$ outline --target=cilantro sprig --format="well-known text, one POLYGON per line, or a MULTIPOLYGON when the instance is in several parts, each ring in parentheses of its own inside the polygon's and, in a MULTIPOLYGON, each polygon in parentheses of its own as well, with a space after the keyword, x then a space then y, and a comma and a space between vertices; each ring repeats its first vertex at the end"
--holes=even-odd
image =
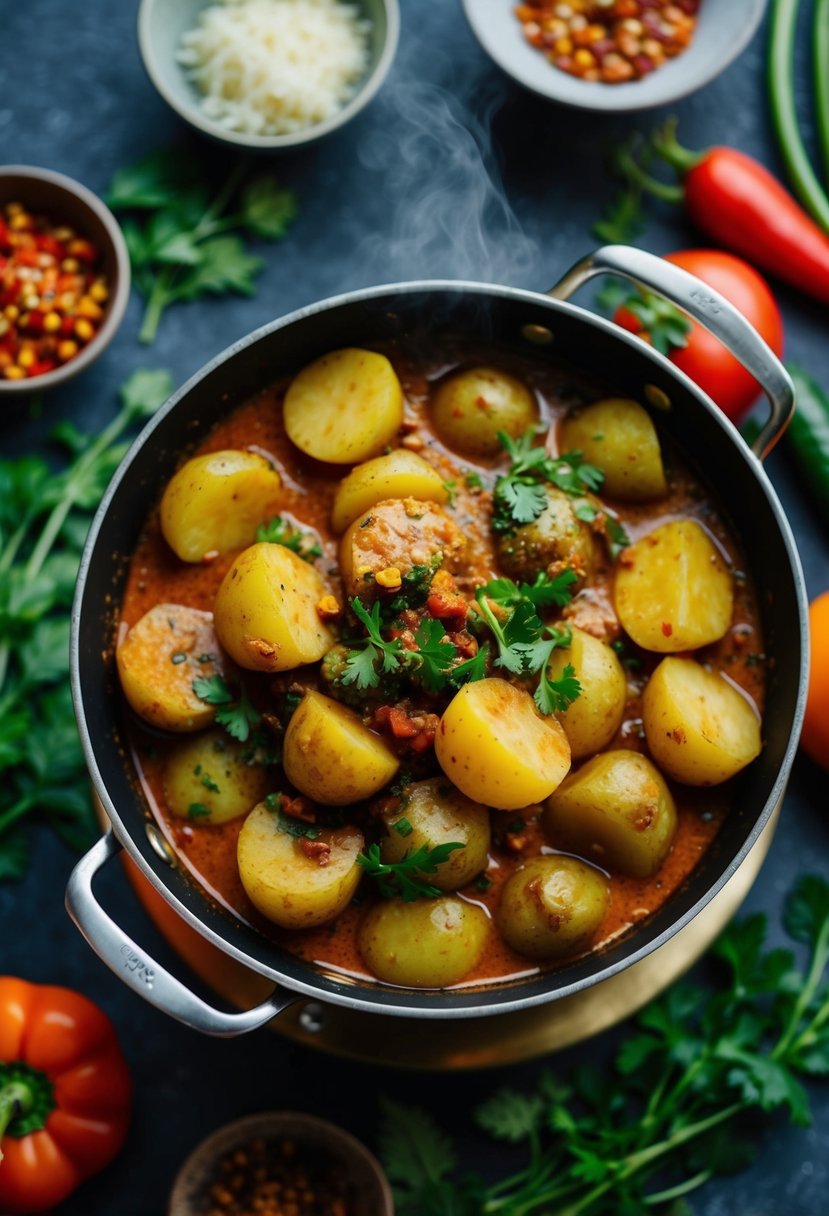
POLYGON ((268 522, 259 526, 256 535, 256 541, 279 544, 291 550, 306 561, 311 562, 322 555, 323 551, 317 535, 312 531, 298 527, 280 516, 275 516, 268 522))
POLYGON ((173 385, 167 371, 136 371, 120 388, 120 409, 98 435, 86 435, 69 422, 58 423, 51 436, 69 458, 58 471, 38 456, 0 459, 0 777, 0 881, 21 878, 28 866, 28 841, 21 825, 28 817, 40 812, 70 846, 83 849, 95 838, 96 828, 88 791, 88 777, 75 724, 68 679, 70 610, 80 557, 93 511, 128 445, 121 440, 127 430, 151 416, 169 394, 173 385))
POLYGON ((829 1076, 829 883, 819 876, 803 876, 785 901, 784 924, 792 939, 807 949, 803 969, 788 949, 764 949, 766 923, 762 914, 732 923, 711 951, 720 966, 719 980, 713 989, 682 980, 649 1005, 629 1028, 613 1060, 600 1068, 578 1068, 563 1084, 559 1074, 543 1073, 533 1091, 500 1090, 476 1111, 476 1122, 490 1138, 526 1149, 526 1166, 510 1177, 494 1181, 456 1175, 457 1156, 453 1144, 425 1112, 385 1101, 379 1149, 393 1186, 398 1216, 489 1216, 516 1212, 526 1216, 632 1216, 641 1212, 674 1213, 676 1201, 706 1185, 711 1178, 749 1164, 772 1115, 785 1114, 797 1127, 809 1125, 808 1098, 801 1080, 829 1076))
POLYGON ((238 693, 233 691, 220 673, 195 679, 192 684, 195 695, 208 704, 216 706, 215 722, 224 728, 230 736, 239 742, 248 745, 245 754, 246 758, 265 764, 277 764, 280 758, 275 742, 262 725, 262 715, 255 709, 244 686, 240 686, 238 693))
POLYGON ((229 294, 254 295, 256 277, 265 266, 263 260, 246 252, 240 232, 271 241, 283 237, 296 213, 295 197, 266 172, 244 181, 249 165, 241 159, 214 195, 205 180, 205 168, 197 157, 175 150, 160 151, 114 174, 106 199, 114 211, 130 213, 122 224, 137 288, 148 302, 138 339, 145 343, 153 342, 163 313, 171 305, 205 296, 229 294))
POLYGON ((374 879, 381 894, 387 898, 401 897, 406 903, 422 898, 438 898, 444 891, 424 880, 421 875, 433 875, 455 850, 465 847, 462 842, 447 842, 431 847, 424 844, 398 862, 384 863, 381 858, 380 847, 376 843, 369 846, 367 854, 359 853, 358 861, 368 875, 374 879))
POLYGON ((571 496, 582 496, 588 491, 599 491, 605 478, 601 470, 587 463, 578 451, 565 453, 558 457, 552 457, 544 446, 535 446, 534 440, 541 430, 537 427, 532 427, 523 435, 515 439, 503 432, 498 432, 498 437, 511 462, 508 472, 497 478, 493 493, 493 531, 506 532, 514 530, 516 526, 532 522, 542 514, 548 502, 544 486, 548 482, 571 496))
POLYGON ((358 689, 364 689, 378 685, 382 673, 404 672, 428 691, 438 692, 445 686, 448 674, 458 658, 457 648, 449 641, 443 624, 431 618, 423 618, 414 635, 416 650, 405 649, 398 637, 387 642, 383 637, 380 604, 376 601, 368 612, 358 597, 351 600, 352 611, 366 629, 368 637, 350 644, 341 681, 344 685, 355 684, 358 689))

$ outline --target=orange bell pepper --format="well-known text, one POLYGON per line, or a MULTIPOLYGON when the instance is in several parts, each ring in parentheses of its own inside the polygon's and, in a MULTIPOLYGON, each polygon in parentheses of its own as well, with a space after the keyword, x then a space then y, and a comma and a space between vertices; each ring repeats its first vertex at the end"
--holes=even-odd
POLYGON ((85 1179, 103 1169, 121 1149, 128 1128, 131 1102, 131 1079, 111 1022, 91 1001, 70 989, 29 983, 13 977, 0 977, 0 1212, 22 1213, 43 1211, 61 1202, 85 1179))

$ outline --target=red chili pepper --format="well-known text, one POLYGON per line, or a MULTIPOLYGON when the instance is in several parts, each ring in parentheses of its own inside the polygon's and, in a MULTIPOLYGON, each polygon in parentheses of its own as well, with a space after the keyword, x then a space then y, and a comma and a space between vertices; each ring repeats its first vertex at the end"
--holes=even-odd
POLYGON ((692 222, 718 243, 823 302, 829 304, 829 237, 809 216, 770 171, 752 157, 725 145, 696 154, 682 147, 675 138, 674 124, 669 124, 651 141, 654 150, 682 174, 682 188, 669 186, 650 177, 628 155, 619 161, 622 167, 641 188, 669 201, 682 202, 692 222))
POLYGON ((43 1211, 60 1203, 86 1178, 100 1171, 120 1150, 128 1128, 131 1093, 130 1076, 110 1021, 90 1000, 66 988, 38 985, 10 977, 0 977, 0 1137, 3 1146, 0 1161, 0 1210, 17 1214, 43 1211))

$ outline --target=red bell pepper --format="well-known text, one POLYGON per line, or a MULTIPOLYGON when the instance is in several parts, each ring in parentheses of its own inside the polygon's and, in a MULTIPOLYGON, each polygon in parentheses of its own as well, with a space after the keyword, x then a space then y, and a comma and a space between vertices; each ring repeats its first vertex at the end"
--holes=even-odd
POLYGON ((128 1129, 131 1099, 131 1079, 111 1022, 91 1001, 70 989, 33 984, 13 977, 0 977, 0 1211, 18 1213, 40 1212, 61 1202, 85 1179, 103 1169, 120 1150, 128 1129))

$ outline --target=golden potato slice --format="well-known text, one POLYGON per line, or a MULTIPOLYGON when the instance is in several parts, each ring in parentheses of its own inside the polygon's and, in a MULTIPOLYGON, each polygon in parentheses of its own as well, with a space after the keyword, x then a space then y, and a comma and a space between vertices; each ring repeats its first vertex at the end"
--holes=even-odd
POLYGON ((497 539, 497 553, 499 564, 511 578, 532 582, 540 571, 549 571, 552 575, 564 568, 572 569, 581 575, 589 575, 596 563, 596 543, 588 525, 576 516, 573 499, 562 491, 552 486, 545 486, 547 505, 541 515, 532 522, 519 526, 512 532, 501 534, 497 539))
POLYGON ((437 470, 419 455, 404 447, 356 466, 340 483, 334 499, 331 520, 333 530, 340 535, 360 516, 364 515, 372 506, 385 500, 409 498, 443 504, 448 500, 448 491, 437 470))
POLYGON ((621 663, 609 645, 573 626, 572 631, 572 643, 569 648, 554 650, 548 663, 548 674, 553 679, 560 679, 567 664, 572 665, 581 687, 581 694, 568 708, 558 716, 570 744, 572 759, 579 759, 599 751, 609 743, 621 725, 627 697, 627 682, 621 663))
POLYGON ((605 474, 603 492, 610 497, 624 501, 646 501, 662 497, 668 492, 658 437, 652 419, 644 408, 633 399, 609 398, 594 403, 566 417, 561 424, 560 439, 562 451, 580 450, 587 462, 600 468, 605 474))
POLYGON ((151 609, 132 627, 116 649, 116 664, 124 695, 135 712, 151 725, 164 730, 191 733, 212 724, 216 709, 202 700, 193 692, 193 681, 222 672, 220 650, 211 614, 178 604, 162 603, 151 609))
POLYGON ((499 809, 518 809, 543 800, 559 785, 570 767, 570 750, 564 730, 555 718, 541 716, 530 694, 500 678, 487 678, 463 686, 449 704, 441 719, 435 741, 437 759, 446 775, 468 798, 499 809))
POLYGON ((431 412, 436 431, 448 446, 470 456, 491 456, 503 451, 497 432, 503 432, 514 438, 523 434, 538 421, 539 412, 537 400, 528 387, 514 376, 487 366, 478 366, 452 374, 438 385, 434 395, 431 412))
POLYGON ((165 758, 163 768, 163 781, 166 805, 174 815, 202 824, 218 824, 245 814, 264 797, 268 790, 268 776, 264 767, 245 758, 245 750, 222 730, 212 730, 181 742, 172 748, 165 758))
POLYGON ((284 419, 288 436, 299 449, 318 460, 338 464, 356 463, 377 455, 394 440, 403 420, 404 399, 400 384, 389 360, 381 354, 356 348, 347 348, 327 354, 303 369, 290 384, 284 400, 284 419))
MULTIPOLYGON (((466 547, 466 539, 457 524, 437 505, 411 498, 378 502, 369 512, 357 518, 342 537, 339 550, 341 576, 349 598, 358 595, 362 600, 369 601, 376 597, 382 584, 378 584, 377 575, 387 578, 394 572, 401 578, 418 567, 442 568, 451 571, 459 570, 466 547)), ((385 585, 393 591, 402 584, 392 581, 385 585)))
POLYGON ((223 553, 251 544, 255 539, 258 525, 272 516, 278 508, 281 492, 281 479, 276 471, 264 457, 248 451, 222 450, 193 458, 185 463, 170 480, 163 494, 160 506, 161 529, 165 539, 178 557, 187 562, 200 562, 207 553, 223 553))
POLYGON ((474 968, 481 956, 491 929, 489 918, 481 907, 447 895, 435 900, 425 899, 407 903, 400 900, 382 901, 368 911, 358 930, 358 945, 363 958, 374 975, 386 982, 406 987, 439 988, 457 983, 474 968))
POLYGON ((249 899, 260 912, 276 924, 289 929, 305 929, 327 922, 343 911, 353 897, 363 872, 357 859, 364 846, 363 835, 352 825, 333 830, 319 829, 317 840, 330 848, 324 864, 315 856, 307 856, 300 839, 284 829, 277 812, 260 803, 248 815, 240 832, 237 845, 237 858, 240 877, 249 899))
POLYGON ((668 852, 675 833, 677 818, 673 798, 661 774, 645 756, 628 750, 617 750, 598 755, 565 780, 548 800, 542 820, 549 837, 556 846, 572 849, 607 869, 639 878, 649 877, 658 870, 668 852))
POLYGON ((661 653, 672 653, 700 648, 723 637, 731 625, 733 606, 733 582, 722 556, 703 528, 695 520, 685 519, 663 524, 624 550, 616 569, 614 596, 615 607, 620 623, 633 640, 644 649, 661 653))
POLYGON ((683 783, 699 786, 717 784, 730 778, 753 760, 762 749, 760 722, 753 704, 719 673, 707 670, 694 660, 671 657, 662 660, 651 676, 643 695, 643 720, 648 746, 655 760, 668 775, 683 783))
POLYGON ((496 924, 507 944, 518 953, 536 959, 550 959, 569 954, 586 945, 603 920, 609 904, 609 889, 606 877, 596 869, 573 857, 556 855, 531 859, 509 878, 503 888, 496 916, 496 924))
POLYGON ((279 672, 319 660, 336 640, 332 631, 319 617, 316 606, 328 592, 326 584, 316 569, 284 546, 261 541, 238 555, 219 588, 214 604, 215 628, 222 646, 240 666, 251 670, 279 672))
POLYGON ((298 790, 314 800, 332 806, 347 805, 370 797, 390 781, 398 770, 399 760, 377 734, 366 727, 354 711, 324 695, 312 691, 307 693, 291 718, 284 738, 283 764, 287 777, 298 790))
POLYGON ((383 863, 399 862, 425 845, 430 849, 442 844, 459 843, 462 847, 452 851, 435 873, 428 876, 428 883, 442 890, 460 889, 487 868, 490 840, 490 820, 487 808, 467 798, 442 777, 406 785, 400 805, 383 815, 388 832, 379 845, 383 863))

